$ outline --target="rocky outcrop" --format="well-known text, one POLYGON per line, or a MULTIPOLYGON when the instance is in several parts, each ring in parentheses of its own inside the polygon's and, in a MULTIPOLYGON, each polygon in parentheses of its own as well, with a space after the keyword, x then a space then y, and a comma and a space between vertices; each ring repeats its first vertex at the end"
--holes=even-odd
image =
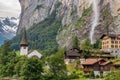
MULTIPOLYGON (((44 20, 53 13, 54 10, 57 9, 57 14, 56 18, 61 18, 62 22, 62 28, 60 29, 56 38, 57 41, 61 48, 62 47, 70 47, 70 45, 72 42, 72 40, 73 36, 77 36, 80 41, 84 40, 85 38, 89 38, 89 34, 91 29, 91 20, 93 12, 92 11, 92 0, 19 0, 21 5, 22 10, 21 15, 20 23, 19 24, 18 31, 16 32, 20 33, 22 28, 25 27, 28 29, 33 25, 38 23, 44 20), (60 7, 57 7, 58 6, 60 7)), ((98 26, 95 29, 95 38, 99 38, 103 33, 116 33, 116 34, 120 33, 120 4, 119 6, 120 2, 119 0, 99 0, 100 14, 99 22, 98 26)))
POLYGON ((51 14, 55 8, 56 4, 62 6, 59 8, 58 15, 56 16, 61 17, 63 17, 62 24, 65 25, 70 23, 75 20, 80 16, 81 16, 81 14, 84 8, 88 8, 90 5, 91 1, 89 0, 19 0, 20 2, 22 11, 21 12, 21 16, 20 23, 18 28, 18 32, 19 34, 21 30, 24 26, 25 27, 28 29, 34 24, 38 23, 42 21, 48 17, 50 14, 51 16, 51 14))

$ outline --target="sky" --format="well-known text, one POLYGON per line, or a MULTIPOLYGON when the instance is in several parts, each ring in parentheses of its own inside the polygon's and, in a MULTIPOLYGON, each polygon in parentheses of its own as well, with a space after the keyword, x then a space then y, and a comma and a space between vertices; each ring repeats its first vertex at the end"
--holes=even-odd
POLYGON ((0 17, 19 17, 21 9, 19 2, 19 0, 0 0, 0 17))

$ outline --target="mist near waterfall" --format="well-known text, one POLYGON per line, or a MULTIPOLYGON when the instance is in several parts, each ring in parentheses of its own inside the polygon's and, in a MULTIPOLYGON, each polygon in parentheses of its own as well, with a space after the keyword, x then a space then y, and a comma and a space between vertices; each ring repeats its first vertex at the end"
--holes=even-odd
POLYGON ((95 31, 96 26, 97 27, 99 20, 99 0, 93 0, 93 11, 92 20, 92 24, 90 32, 90 37, 89 35, 91 43, 92 44, 94 44, 95 40, 94 36, 95 34, 94 35, 95 31))

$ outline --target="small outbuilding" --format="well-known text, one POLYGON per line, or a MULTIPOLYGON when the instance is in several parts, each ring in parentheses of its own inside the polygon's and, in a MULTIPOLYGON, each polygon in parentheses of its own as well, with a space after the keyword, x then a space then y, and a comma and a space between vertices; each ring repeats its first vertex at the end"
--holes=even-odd
POLYGON ((28 55, 26 56, 31 57, 35 57, 42 58, 42 54, 37 51, 38 50, 33 50, 32 52, 28 53, 28 55))

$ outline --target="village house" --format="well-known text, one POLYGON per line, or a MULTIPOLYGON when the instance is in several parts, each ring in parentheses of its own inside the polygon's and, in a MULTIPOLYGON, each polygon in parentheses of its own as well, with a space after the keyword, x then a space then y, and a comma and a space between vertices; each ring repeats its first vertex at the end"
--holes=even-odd
POLYGON ((100 39, 101 39, 102 43, 102 50, 106 52, 110 52, 112 54, 117 57, 120 57, 120 35, 110 34, 109 35, 103 34, 100 39))
POLYGON ((86 61, 82 63, 82 65, 84 69, 83 69, 85 73, 90 73, 92 70, 94 72, 95 76, 98 75, 99 75, 103 73, 100 69, 101 69, 100 65, 105 62, 107 62, 103 59, 99 58, 100 59, 86 59, 86 61))
POLYGON ((80 64, 84 67, 83 68, 84 73, 91 73, 89 72, 93 71, 95 76, 99 75, 103 75, 114 69, 120 69, 120 62, 113 62, 107 61, 101 58, 94 58, 90 59, 85 59, 87 60, 80 64))
POLYGON ((66 50, 64 54, 65 56, 65 63, 67 64, 72 62, 76 60, 76 59, 80 59, 82 55, 80 50, 79 50, 75 48, 71 49, 67 51, 66 50))
POLYGON ((22 39, 20 43, 20 54, 21 56, 25 55, 29 57, 33 57, 42 58, 42 54, 40 54, 37 50, 29 51, 28 50, 28 45, 26 33, 26 32, 25 28, 22 36, 22 39))
POLYGON ((100 74, 101 72, 100 76, 101 75, 105 74, 112 70, 112 62, 107 61, 105 62, 100 64, 100 74))

